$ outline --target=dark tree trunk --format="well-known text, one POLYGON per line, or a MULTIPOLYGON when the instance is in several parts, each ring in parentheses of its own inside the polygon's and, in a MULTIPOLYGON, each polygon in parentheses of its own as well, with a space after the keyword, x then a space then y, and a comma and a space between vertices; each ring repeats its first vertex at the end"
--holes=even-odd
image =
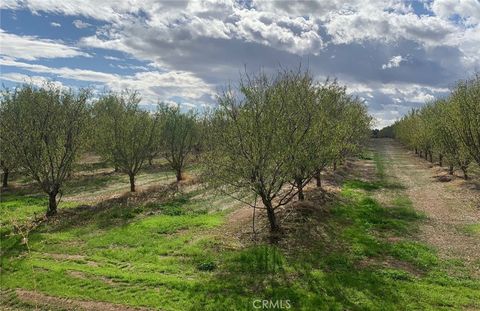
POLYGON ((439 154, 439 164, 441 168, 443 165, 443 155, 441 154, 439 154))
POLYGON ((422 152, 423 151, 419 151, 419 157, 423 157, 422 152))
POLYGON ((265 198, 262 197, 262 201, 266 209, 269 222, 270 226, 270 231, 273 232, 278 232, 280 228, 276 218, 276 216, 271 202, 265 198))
POLYGON ((426 150, 424 154, 424 159, 427 160, 428 154, 426 150))
POLYGON ((136 191, 135 188, 135 175, 131 173, 129 174, 130 186, 131 192, 135 192, 136 191))
POLYGON ((467 173, 468 167, 463 165, 462 164, 461 169, 462 170, 464 177, 464 179, 467 180, 469 179, 469 177, 467 173))
POLYGON ((418 154, 418 150, 419 149, 415 148, 415 154, 418 154))
POLYGON ((148 160, 148 162, 149 166, 153 166, 153 157, 149 157, 148 160))
POLYGON ((57 191, 53 191, 49 193, 49 202, 48 209, 46 215, 48 217, 52 216, 56 214, 57 214, 57 202, 56 198, 58 193, 57 191))
POLYGON ((273 232, 278 232, 279 230, 279 226, 277 222, 276 216, 273 209, 270 207, 271 208, 267 208, 267 213, 270 225, 270 231, 273 232))
POLYGON ((432 164, 433 162, 433 153, 431 152, 429 152, 429 160, 432 164))
POLYGON ((3 188, 7 188, 8 186, 8 179, 9 171, 8 169, 4 169, 3 179, 2 186, 3 188))
POLYGON ((453 175, 454 171, 454 169, 453 165, 450 165, 449 168, 449 174, 452 175, 453 175))
POLYGON ((302 179, 298 178, 296 178, 295 181, 296 186, 298 190, 298 198, 300 201, 304 201, 305 199, 304 193, 303 190, 303 186, 302 179))
POLYGON ((176 172, 176 178, 177 182, 179 182, 183 179, 182 177, 182 173, 181 169, 178 169, 176 172))
POLYGON ((337 169, 337 161, 334 161, 333 164, 333 171, 336 171, 337 169))
POLYGON ((322 184, 321 186, 321 171, 322 170, 318 169, 315 174, 316 184, 317 187, 321 188, 322 184))

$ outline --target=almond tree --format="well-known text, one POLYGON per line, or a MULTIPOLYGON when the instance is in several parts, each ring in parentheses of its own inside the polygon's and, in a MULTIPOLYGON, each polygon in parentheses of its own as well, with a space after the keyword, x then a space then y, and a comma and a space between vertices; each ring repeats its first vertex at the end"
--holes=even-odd
POLYGON ((277 208, 290 202, 299 191, 293 182, 298 169, 299 159, 301 159, 306 136, 312 124, 308 119, 308 101, 292 100, 297 88, 304 76, 296 72, 280 72, 270 78, 264 72, 253 76, 245 75, 240 81, 238 89, 227 88, 218 98, 218 109, 214 112, 209 130, 207 150, 205 154, 205 175, 212 186, 225 192, 237 199, 250 204, 245 198, 252 194, 259 197, 267 214, 271 232, 279 231, 280 227, 275 212, 277 208))
POLYGON ((159 140, 159 148, 160 152, 167 160, 174 172, 175 170, 177 182, 181 181, 183 178, 182 174, 187 160, 187 158, 192 151, 198 140, 198 134, 195 116, 193 113, 182 113, 178 107, 174 107, 163 104, 159 104, 158 115, 161 121, 159 140))
POLYGON ((18 162, 19 162, 15 153, 15 143, 10 136, 6 127, 9 122, 5 119, 11 117, 11 115, 3 112, 3 110, 0 110, 0 120, 3 120, 0 124, 0 167, 3 172, 2 181, 2 188, 8 188, 8 184, 9 176, 12 171, 18 167, 18 162))
POLYGON ((450 99, 452 106, 452 112, 451 116, 453 121, 459 138, 465 149, 476 162, 480 165, 480 74, 476 74, 473 78, 464 81, 460 81, 454 89, 451 95, 450 99))
POLYGON ((140 99, 137 93, 127 91, 122 94, 112 93, 103 96, 94 104, 94 120, 96 124, 96 149, 102 157, 109 161, 122 172, 128 174, 130 183, 130 188, 131 192, 135 192, 135 178, 138 173, 150 156, 155 145, 155 135, 158 124, 158 118, 139 108, 140 99))
POLYGON ((31 85, 25 85, 3 94, 1 103, 2 125, 5 131, 4 135, 12 142, 11 146, 19 164, 31 178, 35 180, 41 188, 49 197, 49 203, 46 215, 51 216, 57 213, 57 196, 61 191, 64 182, 70 174, 75 159, 84 141, 89 118, 89 108, 87 104, 90 92, 83 90, 76 92, 59 88, 51 84, 38 88, 31 85))

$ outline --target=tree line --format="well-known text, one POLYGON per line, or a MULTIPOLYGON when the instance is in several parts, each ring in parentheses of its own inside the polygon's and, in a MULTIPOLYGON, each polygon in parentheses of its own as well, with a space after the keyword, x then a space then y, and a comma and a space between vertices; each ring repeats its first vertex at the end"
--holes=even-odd
POLYGON ((141 98, 137 92, 127 91, 119 93, 111 92, 94 99, 88 90, 77 91, 62 89, 50 84, 39 87, 24 85, 4 90, 1 97, 0 114, 1 163, 6 187, 9 172, 16 170, 32 178, 49 197, 47 216, 54 215, 66 179, 70 178, 74 164, 82 152, 93 151, 111 164, 117 171, 128 175, 131 191, 135 191, 135 180, 137 173, 156 157, 164 157, 175 172, 177 181, 181 181, 186 163, 194 158, 200 163, 202 179, 209 185, 257 208, 257 198, 266 211, 272 232, 280 229, 275 210, 291 201, 295 197, 304 200, 304 187, 314 179, 320 188, 322 171, 329 165, 334 168, 348 157, 358 154, 370 133, 371 119, 362 100, 348 94, 346 88, 335 81, 317 82, 307 70, 281 70, 269 75, 262 71, 252 75, 244 74, 237 85, 227 87, 217 97, 216 108, 202 113, 181 112, 179 108, 160 103, 155 112, 148 112, 140 108, 141 98), (255 197, 254 203, 248 198, 255 197))
POLYGON ((480 165, 480 75, 477 74, 471 78, 458 82, 447 97, 436 99, 427 103, 419 109, 414 109, 393 125, 395 137, 421 157, 433 163, 435 154, 441 167, 445 162, 448 166, 450 174, 453 174, 455 168, 462 170, 464 177, 468 180, 468 168, 472 161, 480 165))

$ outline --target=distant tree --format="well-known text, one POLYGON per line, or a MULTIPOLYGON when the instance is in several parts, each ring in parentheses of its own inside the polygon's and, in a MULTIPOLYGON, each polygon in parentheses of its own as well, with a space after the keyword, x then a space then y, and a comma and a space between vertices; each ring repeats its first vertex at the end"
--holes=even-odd
MULTIPOLYGON (((5 112, 3 108, 0 111, 0 120, 2 120, 0 123, 0 167, 3 173, 2 180, 2 188, 8 188, 8 184, 9 176, 12 171, 18 167, 19 162, 15 153, 15 142, 9 134, 8 128, 6 128, 7 124, 12 123, 6 119, 14 116, 5 112)), ((6 89, 5 92, 9 92, 6 89)))
POLYGON ((476 74, 474 77, 458 83, 452 92, 450 99, 452 107, 451 116, 460 141, 461 141, 465 149, 476 162, 480 165, 480 74, 476 74))
POLYGON ((159 104, 158 115, 161 122, 159 140, 159 148, 160 152, 167 160, 171 167, 175 171, 177 181, 181 181, 183 178, 183 173, 187 158, 192 151, 198 140, 198 134, 195 114, 191 113, 182 113, 178 107, 173 107, 163 104, 159 104))
POLYGON ((343 162, 347 156, 353 156, 358 154, 370 134, 371 118, 367 111, 363 102, 356 98, 344 94, 335 102, 337 106, 333 110, 332 118, 335 118, 334 134, 332 136, 333 142, 333 169, 335 170, 338 162, 343 162))
POLYGON ((379 130, 377 129, 372 130, 372 137, 377 138, 394 138, 394 130, 393 125, 391 125, 389 126, 383 127, 383 128, 379 130))
POLYGON ((158 118, 139 108, 140 98, 136 92, 126 92, 122 94, 112 93, 106 95, 100 98, 94 105, 94 118, 96 125, 96 149, 102 157, 109 161, 122 172, 128 174, 130 183, 130 191, 135 192, 135 177, 151 155, 155 145, 155 135, 158 124, 158 118))
POLYGON ((333 163, 336 154, 337 140, 337 129, 339 122, 339 105, 341 105, 342 97, 345 96, 345 87, 340 86, 336 81, 332 81, 327 80, 324 84, 318 87, 315 105, 312 113, 314 117, 312 130, 314 137, 314 144, 317 146, 316 151, 316 169, 314 177, 315 177, 317 187, 321 187, 321 173, 328 165, 333 163))
POLYGON ((468 177, 468 166, 478 153, 475 149, 479 146, 476 139, 480 136, 480 131, 477 127, 478 118, 479 106, 475 89, 478 85, 470 81, 459 83, 450 96, 427 103, 421 108, 412 111, 394 124, 395 137, 411 148, 421 156, 433 163, 433 152, 438 153, 441 166, 445 159, 449 166, 449 171, 452 175, 455 167, 461 169, 466 180, 468 177))
POLYGON ((46 215, 51 216, 57 213, 57 196, 61 191, 64 181, 68 177, 75 159, 85 139, 85 131, 88 121, 89 109, 87 103, 89 92, 84 90, 77 92, 69 91, 55 87, 52 83, 39 88, 30 85, 24 85, 12 91, 3 92, 1 104, 3 134, 14 144, 10 145, 20 166, 38 183, 42 190, 49 195, 49 203, 46 215))

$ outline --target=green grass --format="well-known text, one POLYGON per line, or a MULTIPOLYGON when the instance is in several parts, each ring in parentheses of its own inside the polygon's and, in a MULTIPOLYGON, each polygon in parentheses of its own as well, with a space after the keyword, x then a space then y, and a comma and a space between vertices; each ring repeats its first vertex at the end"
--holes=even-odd
MULTIPOLYGON (((44 194, 25 195, 14 193, 2 193, 0 197, 0 223, 2 227, 10 225, 13 220, 20 223, 34 216, 34 215, 43 216, 46 212, 48 204, 48 196, 44 194)), ((59 208, 71 208, 80 204, 76 202, 62 202, 59 208)))
MULTIPOLYGON (((442 260, 433 248, 418 241, 417 233, 424 216, 415 212, 402 187, 387 178, 382 157, 376 153, 375 158, 379 179, 373 182, 350 180, 344 183, 338 199, 330 203, 328 211, 312 215, 309 222, 302 223, 301 232, 289 234, 288 241, 275 245, 262 243, 239 249, 230 247, 219 230, 230 210, 222 207, 231 205, 231 199, 219 196, 203 195, 203 189, 184 194, 163 202, 110 202, 104 209, 76 208, 74 214, 60 223, 52 223, 41 226, 29 236, 30 253, 17 236, 2 236, 2 290, 7 290, 8 304, 23 309, 34 309, 28 303, 22 302, 8 289, 21 288, 38 291, 52 296, 101 301, 166 310, 253 310, 253 301, 257 299, 289 301, 292 310, 451 310, 480 308, 480 281, 471 275, 463 262, 456 260, 442 260), (375 200, 375 193, 388 192, 389 202, 384 205, 375 200)), ((28 196, 17 197, 2 202, 2 212, 11 215, 28 215, 30 209, 43 208, 44 202, 28 196)))
POLYGON ((476 236, 480 236, 480 223, 476 223, 478 224, 472 224, 466 225, 461 228, 461 231, 469 235, 476 236))

